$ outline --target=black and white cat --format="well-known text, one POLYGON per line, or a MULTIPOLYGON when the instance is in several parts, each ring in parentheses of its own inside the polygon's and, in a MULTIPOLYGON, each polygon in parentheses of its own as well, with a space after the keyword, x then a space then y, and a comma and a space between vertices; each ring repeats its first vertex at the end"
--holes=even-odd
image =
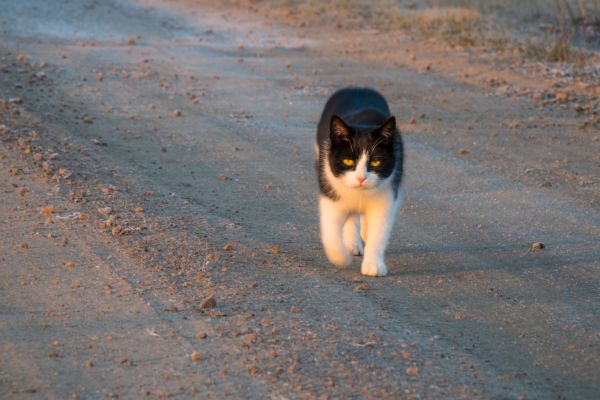
POLYGON ((395 119, 391 114, 387 103, 381 94, 369 88, 347 88, 334 93, 326 104, 317 129, 317 166, 320 191, 320 218, 321 238, 328 260, 339 267, 351 264, 352 255, 364 255, 361 267, 361 274, 369 276, 385 276, 387 272, 384 256, 397 211, 402 199, 401 186, 403 171, 403 144, 395 119))

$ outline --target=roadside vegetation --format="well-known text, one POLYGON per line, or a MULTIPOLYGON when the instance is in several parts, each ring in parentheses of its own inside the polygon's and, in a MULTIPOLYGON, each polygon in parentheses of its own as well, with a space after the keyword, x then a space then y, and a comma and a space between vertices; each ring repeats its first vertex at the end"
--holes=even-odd
POLYGON ((366 27, 381 30, 393 30, 400 29, 422 38, 440 38, 452 47, 486 47, 497 51, 520 55, 532 61, 572 64, 576 68, 594 67, 600 71, 600 3, 596 0, 406 0, 335 0, 331 1, 315 0, 230 0, 236 3, 256 9, 279 10, 283 16, 294 16, 304 24, 331 24, 340 28, 366 27))

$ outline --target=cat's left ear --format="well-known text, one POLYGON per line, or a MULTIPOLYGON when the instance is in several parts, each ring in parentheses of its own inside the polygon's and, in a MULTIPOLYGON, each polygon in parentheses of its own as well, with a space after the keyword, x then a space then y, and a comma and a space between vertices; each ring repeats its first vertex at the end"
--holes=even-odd
POLYGON ((331 117, 330 126, 330 137, 333 142, 337 142, 343 140, 347 140, 350 135, 350 131, 349 128, 341 118, 335 115, 331 117))
POLYGON ((386 141, 390 142, 393 141, 397 131, 396 120, 394 116, 391 116, 384 122, 378 130, 380 135, 386 139, 386 141))

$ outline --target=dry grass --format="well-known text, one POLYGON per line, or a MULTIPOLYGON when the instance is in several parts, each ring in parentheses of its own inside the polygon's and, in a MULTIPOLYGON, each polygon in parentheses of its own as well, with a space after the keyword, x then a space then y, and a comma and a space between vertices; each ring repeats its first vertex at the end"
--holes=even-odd
POLYGON ((539 42, 535 43, 531 42, 527 43, 523 48, 526 55, 531 58, 543 61, 557 63, 567 63, 572 64, 577 67, 585 67, 590 62, 590 54, 588 51, 575 48, 571 43, 569 39, 565 37, 558 37, 553 41, 549 42, 539 42))
POLYGON ((453 46, 481 46, 492 47, 500 51, 517 49, 524 55, 533 59, 550 62, 563 62, 583 66, 589 61, 589 51, 598 51, 600 47, 600 0, 378 0, 229 0, 247 6, 284 10, 299 19, 320 25, 329 24, 339 27, 368 27, 380 30, 401 29, 423 37, 439 37, 453 46))

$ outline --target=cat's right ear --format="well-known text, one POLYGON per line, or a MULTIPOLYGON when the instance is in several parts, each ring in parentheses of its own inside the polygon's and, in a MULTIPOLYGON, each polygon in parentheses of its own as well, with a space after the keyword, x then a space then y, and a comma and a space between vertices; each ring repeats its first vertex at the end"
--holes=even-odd
POLYGON ((350 130, 348 126, 344 122, 342 119, 335 115, 331 118, 330 127, 330 137, 332 142, 336 142, 348 139, 350 134, 350 130))

